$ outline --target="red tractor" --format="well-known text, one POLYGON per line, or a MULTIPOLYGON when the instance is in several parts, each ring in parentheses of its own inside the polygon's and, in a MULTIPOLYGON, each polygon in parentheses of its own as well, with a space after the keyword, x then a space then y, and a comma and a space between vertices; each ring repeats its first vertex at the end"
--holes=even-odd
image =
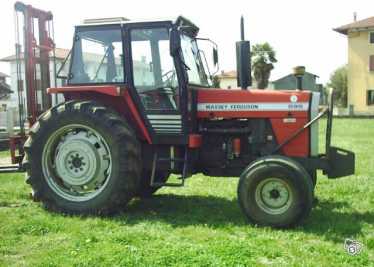
MULTIPOLYGON (((327 109, 318 114, 320 93, 302 90, 283 91, 247 89, 250 84, 249 41, 237 41, 238 82, 242 89, 222 89, 212 88, 204 54, 198 47, 198 27, 183 17, 178 17, 175 21, 169 20, 138 22, 119 18, 92 20, 76 27, 71 52, 57 75, 66 81, 65 86, 49 88, 47 93, 63 95, 64 101, 42 112, 29 130, 29 136, 24 145, 26 155, 23 160, 23 165, 27 172, 27 183, 32 186, 34 198, 41 201, 48 209, 71 214, 106 214, 116 212, 124 207, 133 197, 149 197, 162 186, 183 186, 185 179, 200 172, 207 176, 226 177, 239 176, 238 199, 243 212, 253 224, 286 227, 297 224, 311 212, 318 169, 322 170, 330 179, 354 174, 354 153, 330 145, 332 118, 332 97, 327 109), (326 151, 323 155, 318 152, 318 119, 327 114, 326 151), (172 174, 180 174, 180 183, 168 183, 168 177, 172 174)), ((214 64, 218 61, 216 48, 213 48, 214 64)), ((28 103, 30 111, 35 103, 28 103)), ((26 93, 31 95, 28 87, 26 93)))

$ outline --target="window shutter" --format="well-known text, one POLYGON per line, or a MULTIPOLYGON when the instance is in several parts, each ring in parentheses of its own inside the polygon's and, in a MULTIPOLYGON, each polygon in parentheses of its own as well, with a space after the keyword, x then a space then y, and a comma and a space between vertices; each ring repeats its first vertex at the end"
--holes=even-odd
POLYGON ((367 105, 368 105, 372 104, 370 102, 371 92, 369 89, 367 92, 367 105))
POLYGON ((369 71, 374 71, 374 55, 370 55, 369 62, 369 71))

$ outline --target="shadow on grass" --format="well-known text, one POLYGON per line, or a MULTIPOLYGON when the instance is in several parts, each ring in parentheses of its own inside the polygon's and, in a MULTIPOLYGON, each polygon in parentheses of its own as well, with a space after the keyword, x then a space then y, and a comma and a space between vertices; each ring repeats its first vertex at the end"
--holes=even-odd
POLYGON ((346 238, 353 238, 357 235, 361 235, 364 224, 374 224, 374 211, 361 212, 355 211, 348 202, 342 202, 331 200, 324 200, 319 202, 317 206, 312 210, 312 214, 302 227, 296 230, 320 235, 327 239, 336 243, 343 243, 346 238))
MULTIPOLYGON (((166 194, 160 194, 148 199, 138 200, 133 201, 128 207, 125 214, 119 215, 112 218, 127 224, 135 224, 146 221, 163 222, 168 223, 174 227, 182 227, 192 225, 204 225, 216 228, 222 228, 232 226, 247 226, 246 218, 240 209, 236 199, 230 200, 224 198, 213 196, 205 196, 191 195, 187 196, 166 194)), ((374 224, 374 212, 368 212, 361 213, 353 210, 348 202, 344 202, 323 200, 314 208, 310 216, 304 224, 291 231, 308 233, 320 235, 326 239, 335 242, 341 243, 346 238, 353 237, 361 233, 364 224, 374 224)))
POLYGON ((126 208, 126 212, 122 217, 121 215, 114 217, 117 220, 124 220, 129 224, 135 224, 144 221, 158 221, 168 223, 175 227, 194 225, 205 225, 213 227, 222 227, 230 225, 243 225, 247 224, 238 204, 236 199, 230 200, 224 198, 213 196, 208 196, 190 195, 186 196, 182 195, 160 194, 147 199, 135 200, 126 208))

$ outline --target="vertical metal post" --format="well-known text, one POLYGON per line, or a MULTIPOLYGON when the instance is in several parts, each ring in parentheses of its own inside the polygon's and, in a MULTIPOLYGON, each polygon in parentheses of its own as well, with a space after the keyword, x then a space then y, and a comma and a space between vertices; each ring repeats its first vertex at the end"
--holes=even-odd
POLYGON ((242 90, 247 90, 248 86, 252 85, 251 84, 251 67, 250 46, 250 42, 244 40, 245 36, 244 35, 244 19, 242 15, 240 22, 241 41, 236 42, 236 51, 237 73, 237 82, 238 86, 240 86, 242 90))
POLYGON ((303 90, 303 83, 302 85, 303 81, 303 76, 296 76, 297 84, 297 89, 302 90, 303 90))
POLYGON ((54 49, 54 44, 46 24, 53 19, 52 13, 34 8, 30 5, 26 5, 21 2, 15 2, 15 11, 23 14, 24 19, 22 27, 23 31, 23 39, 24 43, 23 60, 25 67, 25 83, 27 115, 28 122, 31 126, 35 122, 40 113, 51 107, 51 96, 47 94, 46 90, 50 85, 49 52, 54 49), (34 26, 37 26, 39 35, 37 39, 35 36, 34 26), (40 70, 40 83, 37 83, 38 75, 37 74, 40 70), (41 99, 38 99, 38 90, 41 94, 41 99))
POLYGON ((50 68, 49 63, 50 59, 49 54, 50 50, 46 48, 46 41, 49 38, 46 26, 47 22, 46 18, 42 17, 44 18, 39 18, 38 24, 39 30, 39 42, 40 46, 39 50, 40 80, 40 88, 36 88, 41 92, 41 96, 42 100, 40 113, 47 109, 51 107, 51 95, 47 93, 47 88, 50 87, 50 68))
POLYGON ((14 108, 8 108, 6 112, 7 127, 7 131, 8 135, 9 138, 14 136, 14 112, 14 108))
POLYGON ((305 67, 303 66, 297 66, 293 68, 293 73, 296 79, 296 89, 301 90, 303 90, 303 77, 305 73, 305 67))
POLYGON ((244 27, 244 19, 242 15, 241 18, 240 23, 241 37, 241 41, 244 41, 245 40, 244 27))

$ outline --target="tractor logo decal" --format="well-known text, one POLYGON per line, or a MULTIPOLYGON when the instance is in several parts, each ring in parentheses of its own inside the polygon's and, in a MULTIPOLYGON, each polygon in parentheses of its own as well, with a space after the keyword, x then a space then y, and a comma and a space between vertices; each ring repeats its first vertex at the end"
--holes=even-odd
POLYGON ((291 111, 289 110, 296 111, 307 111, 309 107, 309 102, 297 102, 299 103, 291 102, 287 102, 283 103, 198 103, 198 111, 291 111))
POLYGON ((294 103, 298 101, 298 99, 297 95, 293 95, 290 97, 290 101, 294 103))

